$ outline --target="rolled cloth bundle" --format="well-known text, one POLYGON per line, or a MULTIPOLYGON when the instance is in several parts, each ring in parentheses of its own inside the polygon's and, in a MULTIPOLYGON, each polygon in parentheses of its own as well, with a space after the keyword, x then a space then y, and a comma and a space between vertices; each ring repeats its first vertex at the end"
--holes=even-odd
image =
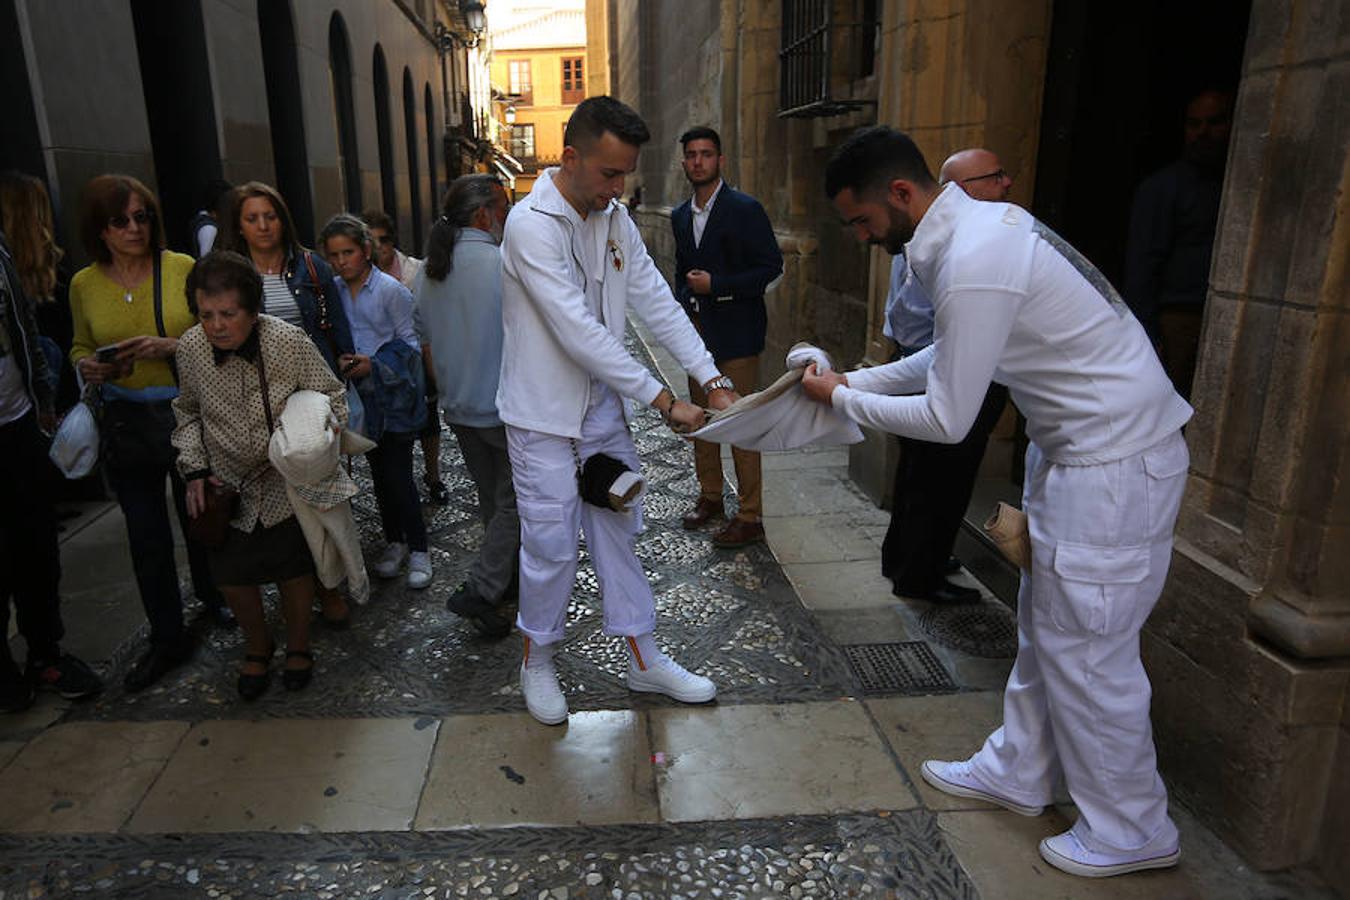
POLYGON ((788 352, 787 361, 788 370, 765 390, 745 396, 726 409, 713 413, 704 427, 691 433, 691 437, 715 443, 732 444, 741 449, 764 451, 792 450, 810 446, 833 446, 857 443, 864 439, 858 426, 826 404, 815 402, 806 396, 800 385, 805 367, 815 361, 822 370, 830 369, 828 354, 810 344, 798 343, 788 352))
POLYGON ((1031 564, 1031 553, 1027 515, 1015 507, 1000 501, 983 526, 986 533, 994 542, 1002 554, 1022 570, 1029 571, 1031 564))

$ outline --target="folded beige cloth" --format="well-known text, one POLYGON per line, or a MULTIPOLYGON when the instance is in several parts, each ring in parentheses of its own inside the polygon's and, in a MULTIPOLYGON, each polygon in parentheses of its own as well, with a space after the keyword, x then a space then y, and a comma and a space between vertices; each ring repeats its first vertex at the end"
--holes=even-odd
POLYGON ((1027 515, 1015 507, 1000 501, 993 512, 983 526, 986 534, 992 539, 1004 556, 1024 571, 1029 571, 1031 564, 1031 553, 1027 515))

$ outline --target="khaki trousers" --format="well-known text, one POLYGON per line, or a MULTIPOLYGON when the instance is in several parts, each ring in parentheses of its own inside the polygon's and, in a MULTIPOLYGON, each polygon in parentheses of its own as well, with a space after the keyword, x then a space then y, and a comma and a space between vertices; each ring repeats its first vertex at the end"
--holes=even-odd
MULTIPOLYGON (((758 523, 762 516, 762 493, 761 462, 759 452, 732 447, 732 452, 738 485, 738 496, 740 507, 737 518, 758 523)), ((723 482, 720 444, 694 439, 695 467, 703 499, 720 502, 722 498, 723 482)), ((743 396, 758 389, 759 356, 750 356, 718 362, 718 369, 732 381, 738 394, 743 396)), ((700 384, 690 377, 689 386, 692 403, 706 407, 707 399, 700 384)))

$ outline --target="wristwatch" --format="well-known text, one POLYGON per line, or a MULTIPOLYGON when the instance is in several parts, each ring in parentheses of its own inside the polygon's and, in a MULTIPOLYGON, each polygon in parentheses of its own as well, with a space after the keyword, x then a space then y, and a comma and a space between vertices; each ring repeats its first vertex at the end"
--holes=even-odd
POLYGON ((703 386, 704 392, 709 393, 718 389, 723 389, 735 393, 735 386, 732 380, 725 375, 721 375, 711 380, 703 386))

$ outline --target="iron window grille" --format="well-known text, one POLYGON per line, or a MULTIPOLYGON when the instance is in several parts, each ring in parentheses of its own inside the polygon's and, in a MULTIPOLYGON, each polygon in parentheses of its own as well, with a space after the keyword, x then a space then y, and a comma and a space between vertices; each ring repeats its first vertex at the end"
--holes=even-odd
POLYGON ((878 25, 876 0, 853 0, 856 22, 836 22, 834 16, 836 0, 783 0, 780 51, 780 88, 779 117, 822 117, 840 115, 868 106, 876 106, 876 100, 841 96, 836 88, 851 80, 872 75, 875 64, 875 43, 878 25))

